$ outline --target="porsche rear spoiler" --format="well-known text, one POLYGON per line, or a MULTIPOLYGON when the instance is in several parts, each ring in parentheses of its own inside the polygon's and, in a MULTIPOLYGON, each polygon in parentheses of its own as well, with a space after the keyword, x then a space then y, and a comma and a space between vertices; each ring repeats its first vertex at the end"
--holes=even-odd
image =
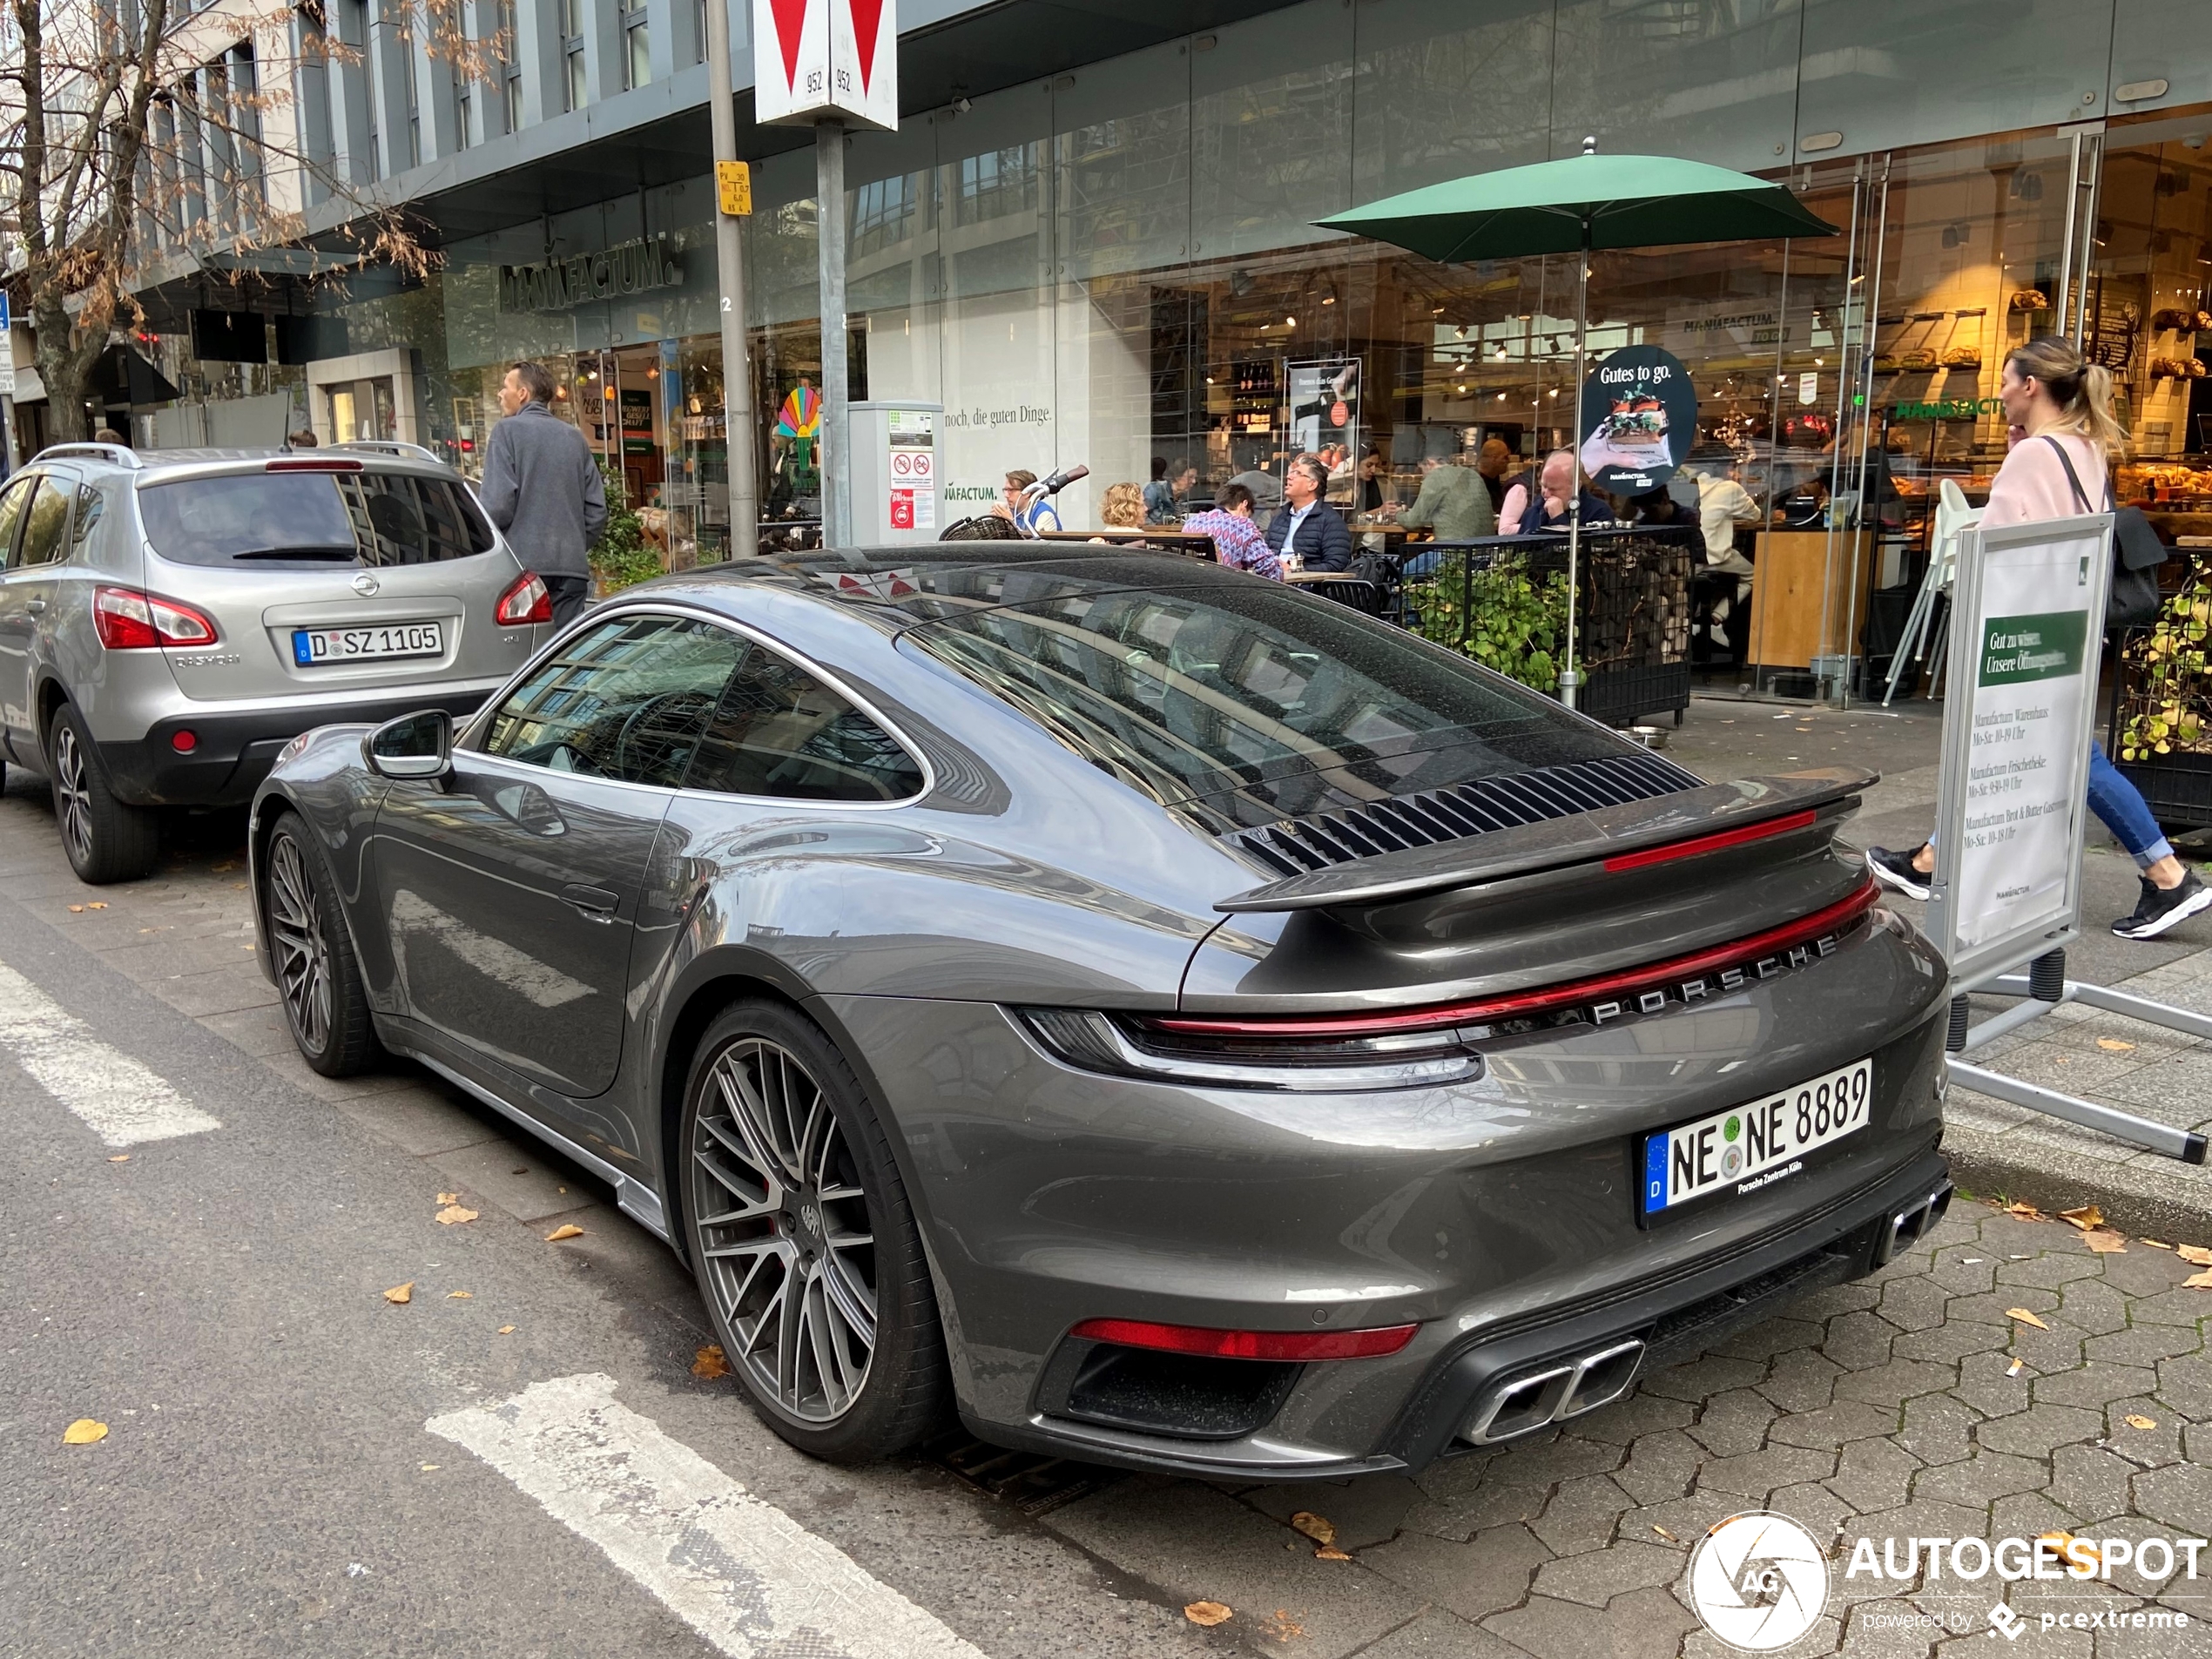
POLYGON ((1229 913, 1283 912, 1382 904, 1434 892, 1602 860, 1608 871, 1696 856, 1840 818, 1856 807, 1860 792, 1878 781, 1878 774, 1852 768, 1822 768, 1712 785, 1657 798, 1484 833, 1433 846, 1377 854, 1271 882, 1215 902, 1215 910, 1229 913))

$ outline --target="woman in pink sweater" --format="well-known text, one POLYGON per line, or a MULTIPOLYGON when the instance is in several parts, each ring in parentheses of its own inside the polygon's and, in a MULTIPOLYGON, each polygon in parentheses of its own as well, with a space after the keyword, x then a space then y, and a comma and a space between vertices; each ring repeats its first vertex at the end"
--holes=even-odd
MULTIPOLYGON (((1995 479, 1980 523, 1992 527, 2103 511, 2111 507, 2107 459, 2124 451, 2125 435, 2112 414, 2110 375, 2102 367, 2087 363, 2075 347, 2060 337, 2047 335, 2013 350, 2006 360, 1999 392, 2015 441, 1995 479)), ((2087 799, 2092 810, 2134 858, 2141 872, 2137 909, 2111 924, 2114 934, 2129 939, 2151 939, 2212 905, 2212 888, 2176 857, 2147 804, 2093 739, 2087 799)), ((1918 900, 1928 897, 1934 859, 1932 844, 1924 843, 1911 854, 1873 846, 1867 852, 1868 870, 1884 885, 1918 900)))

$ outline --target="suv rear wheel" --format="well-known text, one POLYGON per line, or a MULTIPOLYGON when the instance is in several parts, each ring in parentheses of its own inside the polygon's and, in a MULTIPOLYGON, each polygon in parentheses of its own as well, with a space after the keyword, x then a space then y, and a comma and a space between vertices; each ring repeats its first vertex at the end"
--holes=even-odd
POLYGON ((939 1313, 914 1217, 884 1130, 845 1059, 819 1028, 784 1004, 745 1001, 724 1012, 704 1035, 692 1062, 681 1128, 686 1240, 705 1301, 732 1367, 768 1424, 796 1447, 832 1462, 860 1463, 903 1451, 937 1425, 945 1397, 946 1364, 939 1313))
POLYGON ((141 878, 152 871, 159 852, 159 815, 156 810, 124 804, 111 792, 89 734, 72 705, 64 703, 56 709, 48 730, 47 752, 57 826, 64 849, 78 878, 89 885, 104 885, 141 878))

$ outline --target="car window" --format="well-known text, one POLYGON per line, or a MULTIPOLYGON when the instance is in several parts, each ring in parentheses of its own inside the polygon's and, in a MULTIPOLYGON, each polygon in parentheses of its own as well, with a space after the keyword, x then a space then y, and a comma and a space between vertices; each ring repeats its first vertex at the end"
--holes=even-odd
POLYGON ((746 644, 728 631, 696 620, 647 615, 612 618, 577 636, 536 669, 493 714, 483 746, 486 752, 557 771, 672 787, 680 783, 746 644))
POLYGON ((901 642, 947 663, 1024 713, 1087 759, 1165 802, 1257 791, 1271 818, 1305 808, 1299 795, 1326 786, 1360 800, 1406 794, 1482 777, 1625 752, 1624 745, 1549 702, 1398 630, 1271 583, 1226 581, 1184 589, 1078 590, 1028 604, 979 610, 907 631, 901 642))
POLYGON ((64 481, 44 475, 37 481, 36 494, 29 509, 23 543, 15 563, 17 567, 40 566, 55 562, 62 556, 68 526, 71 491, 64 481))
POLYGON ((105 492, 92 483, 79 484, 71 533, 71 557, 78 556, 89 542, 92 531, 105 516, 107 498, 105 492))
POLYGON ((463 486, 453 480, 369 471, 358 474, 299 471, 226 475, 149 485, 139 490, 141 513, 152 547, 165 560, 203 565, 398 565, 432 563, 486 552, 494 545, 491 531, 463 486))
POLYGON ((25 505, 30 501, 37 479, 37 475, 13 481, 0 496, 0 567, 11 564, 14 544, 25 505))
POLYGON ((768 647, 755 645, 725 691, 686 781, 687 787, 747 795, 825 800, 888 801, 906 799, 921 793, 924 779, 917 762, 881 726, 801 666, 768 647))

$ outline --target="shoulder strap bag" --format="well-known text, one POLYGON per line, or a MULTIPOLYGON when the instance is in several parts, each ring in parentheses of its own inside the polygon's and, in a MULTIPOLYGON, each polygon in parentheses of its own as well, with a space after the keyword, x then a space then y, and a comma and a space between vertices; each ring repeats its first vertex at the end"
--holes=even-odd
MULTIPOLYGON (((2161 606, 2158 570, 2169 555, 2153 526, 2138 509, 2129 507, 2114 509, 2114 564, 2108 591, 2105 624, 2107 631, 2148 626, 2156 621, 2161 606)), ((2043 438, 2060 459, 2076 501, 2084 515, 2098 511, 2090 503, 2065 447, 2047 435, 2043 438)), ((2107 478, 2107 510, 2112 510, 2112 493, 2107 478)))

